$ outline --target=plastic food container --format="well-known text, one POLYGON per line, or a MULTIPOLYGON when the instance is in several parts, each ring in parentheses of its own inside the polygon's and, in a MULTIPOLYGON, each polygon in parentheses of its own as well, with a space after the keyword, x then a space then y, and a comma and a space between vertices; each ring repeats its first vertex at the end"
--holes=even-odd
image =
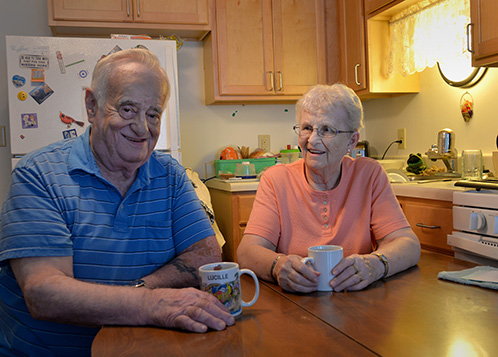
POLYGON ((255 178, 256 178, 256 174, 255 165, 247 161, 243 161, 245 162, 239 163, 236 166, 235 173, 236 177, 240 177, 244 179, 255 178))
POLYGON ((291 163, 298 160, 300 152, 299 149, 288 149, 286 150, 280 150, 281 162, 282 164, 286 164, 291 163))

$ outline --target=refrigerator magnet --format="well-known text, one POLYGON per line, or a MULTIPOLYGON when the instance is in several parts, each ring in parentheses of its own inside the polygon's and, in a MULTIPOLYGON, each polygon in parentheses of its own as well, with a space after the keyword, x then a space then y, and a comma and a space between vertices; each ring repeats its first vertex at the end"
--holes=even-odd
POLYGON ((21 54, 19 57, 19 64, 21 68, 48 68, 49 66, 49 59, 47 56, 43 55, 39 55, 21 54))
POLYGON ((68 139, 73 137, 77 137, 77 133, 75 129, 70 129, 62 132, 63 133, 63 137, 64 139, 68 139))
POLYGON ((29 93, 34 100, 39 104, 42 104, 48 97, 54 93, 54 91, 45 83, 41 84, 43 85, 38 86, 35 88, 29 93))
POLYGON ((22 87, 25 83, 26 81, 24 77, 19 75, 14 75, 12 79, 12 81, 15 87, 17 88, 22 87))
POLYGON ((122 48, 117 45, 115 45, 108 54, 103 56, 104 57, 108 55, 110 55, 114 53, 118 52, 122 50, 122 48))
POLYGON ((66 68, 72 66, 85 62, 85 60, 83 59, 76 61, 69 64, 65 65, 66 68))
POLYGON ((45 70, 43 69, 32 69, 31 72, 31 80, 32 82, 43 83, 45 80, 45 70))
POLYGON ((78 71, 77 75, 79 79, 85 79, 87 78, 89 74, 88 70, 84 69, 79 71, 78 71))
POLYGON ((56 51, 56 56, 58 61, 59 67, 61 74, 65 74, 66 72, 63 59, 62 54, 60 51, 56 51))
POLYGON ((21 114, 22 126, 23 129, 27 129, 38 128, 38 124, 37 115, 36 113, 23 113, 25 114, 21 114))
POLYGON ((65 124, 67 124, 68 129, 70 127, 73 122, 81 127, 83 127, 85 123, 81 121, 76 120, 73 118, 69 116, 64 114, 61 111, 59 116, 61 121, 65 124))
POLYGON ((27 94, 25 91, 21 91, 17 94, 17 98, 21 101, 22 101, 26 100, 28 95, 27 94))

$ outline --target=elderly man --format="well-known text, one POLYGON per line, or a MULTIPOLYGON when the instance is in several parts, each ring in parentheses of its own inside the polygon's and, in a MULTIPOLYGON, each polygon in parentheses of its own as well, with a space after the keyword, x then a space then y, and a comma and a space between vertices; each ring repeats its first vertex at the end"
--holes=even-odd
POLYGON ((182 167, 168 155, 152 151, 159 137, 160 117, 169 96, 168 80, 156 57, 147 50, 134 49, 119 52, 101 59, 96 65, 91 86, 86 92, 86 106, 90 128, 80 137, 50 145, 26 156, 13 171, 11 187, 2 210, 0 249, 0 355, 89 355, 91 343, 100 325, 150 325, 204 332, 209 328, 221 330, 235 322, 227 309, 213 296, 190 287, 198 285, 197 268, 203 264, 220 260, 220 250, 210 224, 182 167))

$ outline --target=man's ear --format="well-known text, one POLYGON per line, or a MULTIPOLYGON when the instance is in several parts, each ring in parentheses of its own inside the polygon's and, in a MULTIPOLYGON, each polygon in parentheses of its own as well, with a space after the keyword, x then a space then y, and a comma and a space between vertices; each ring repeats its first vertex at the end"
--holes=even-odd
POLYGON ((98 107, 97 99, 96 98, 94 92, 91 88, 87 88, 85 92, 85 104, 89 123, 93 123, 94 120, 97 113, 98 107))

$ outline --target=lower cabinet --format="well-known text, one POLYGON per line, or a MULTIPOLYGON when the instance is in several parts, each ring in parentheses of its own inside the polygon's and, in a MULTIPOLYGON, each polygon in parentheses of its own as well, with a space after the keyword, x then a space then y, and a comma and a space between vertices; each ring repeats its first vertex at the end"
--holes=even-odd
POLYGON ((453 256, 453 252, 451 248, 447 243, 447 235, 452 232, 453 222, 452 207, 453 205, 451 201, 445 201, 397 196, 398 200, 411 227, 419 239, 422 248, 428 250, 434 251, 453 256))
POLYGON ((215 215, 216 221, 226 241, 223 247, 223 261, 236 261, 236 250, 243 236, 252 208, 256 194, 256 191, 231 192, 210 188, 211 201, 215 215))
MULTIPOLYGON (((453 256, 453 250, 447 243, 447 235, 451 233, 453 225, 452 202, 446 201, 398 196, 397 198, 411 227, 419 239, 421 248, 453 256)), ((209 187, 211 201, 217 223, 226 241, 223 247, 223 261, 236 261, 236 251, 244 233, 255 199, 256 191, 230 192, 209 187)))

